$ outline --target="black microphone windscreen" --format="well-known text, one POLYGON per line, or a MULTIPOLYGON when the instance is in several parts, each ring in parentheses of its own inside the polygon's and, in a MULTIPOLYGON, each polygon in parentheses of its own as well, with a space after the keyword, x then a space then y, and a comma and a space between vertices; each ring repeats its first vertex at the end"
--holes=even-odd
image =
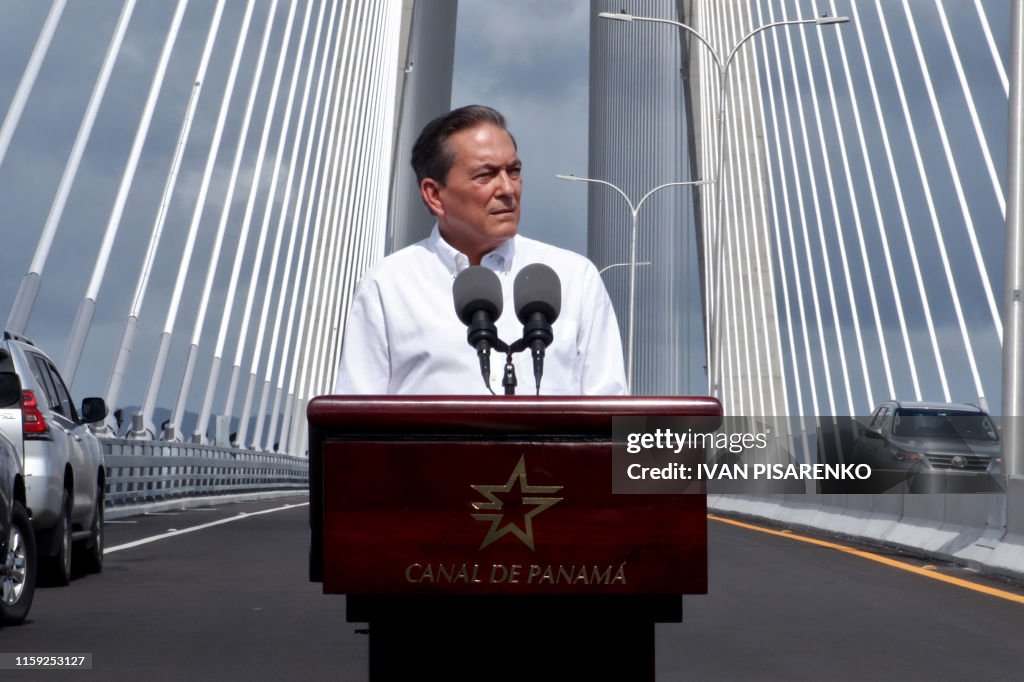
POLYGON ((561 299, 561 285, 559 277, 552 268, 544 264, 536 263, 524 267, 517 276, 514 285, 514 300, 517 317, 525 325, 531 315, 537 312, 542 313, 547 319, 548 323, 553 323, 560 313, 561 299))
POLYGON ((472 320, 474 313, 483 310, 490 314, 492 321, 500 317, 503 307, 503 299, 500 280, 494 272, 482 266, 471 266, 459 273, 453 284, 453 296, 456 313, 464 325, 469 325, 472 320))

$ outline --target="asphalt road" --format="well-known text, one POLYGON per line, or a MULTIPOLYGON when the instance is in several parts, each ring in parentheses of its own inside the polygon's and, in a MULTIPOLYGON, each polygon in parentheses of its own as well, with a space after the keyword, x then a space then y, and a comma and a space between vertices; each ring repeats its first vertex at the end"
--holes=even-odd
MULTIPOLYGON (((306 581, 308 506, 256 515, 108 553, 103 574, 78 577, 69 588, 39 588, 28 624, 0 630, 0 654, 92 654, 92 671, 0 671, 2 680, 66 679, 71 680, 366 680, 368 637, 355 631, 361 625, 344 622, 344 597, 320 595, 320 586, 306 581)), ((657 626, 658 680, 860 680, 867 679, 934 680, 1021 679, 1024 669, 1019 653, 1024 636, 1024 605, 940 582, 849 554, 710 520, 710 595, 686 597, 684 623, 657 626)), ((242 504, 123 519, 108 524, 108 549, 165 532, 302 502, 302 499, 242 504)), ((939 566, 936 572, 981 580, 970 572, 939 566)), ((1001 590, 1024 594, 1018 586, 986 582, 1001 590)), ((927 562, 899 557, 918 567, 927 562)))
MULTIPOLYGON (((90 680, 202 681, 207 680, 366 680, 367 636, 354 633, 355 626, 344 621, 344 597, 321 595, 320 585, 307 582, 308 505, 260 515, 106 554, 103 574, 78 577, 69 587, 39 589, 26 625, 0 630, 0 653, 93 653, 92 671, 48 671, 44 676, 84 682, 90 680)), ((253 512, 304 502, 300 499, 250 503, 107 521, 107 549, 142 538, 253 512)), ((39 680, 43 672, 0 671, 0 680, 39 680)))
MULTIPOLYGON (((684 623, 659 626, 657 645, 658 680, 1024 680, 1024 662, 1020 655, 1024 634, 1024 605, 951 585, 839 551, 712 521, 709 526, 709 595, 684 598, 684 623)), ((935 573, 962 578, 1021 596, 1021 586, 986 580, 969 571, 893 554, 885 555, 910 565, 934 567, 935 573)))

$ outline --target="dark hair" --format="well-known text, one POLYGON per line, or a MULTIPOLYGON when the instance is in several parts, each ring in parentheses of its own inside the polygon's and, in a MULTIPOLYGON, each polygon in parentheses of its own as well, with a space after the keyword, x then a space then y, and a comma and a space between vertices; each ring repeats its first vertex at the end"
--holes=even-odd
MULTIPOLYGON (((448 137, 457 132, 487 123, 495 125, 508 132, 505 117, 493 108, 482 105, 469 105, 451 111, 435 118, 424 127, 412 148, 411 163, 419 184, 425 178, 431 178, 444 183, 454 161, 453 155, 446 144, 448 137)), ((509 133, 515 147, 515 138, 509 133)))

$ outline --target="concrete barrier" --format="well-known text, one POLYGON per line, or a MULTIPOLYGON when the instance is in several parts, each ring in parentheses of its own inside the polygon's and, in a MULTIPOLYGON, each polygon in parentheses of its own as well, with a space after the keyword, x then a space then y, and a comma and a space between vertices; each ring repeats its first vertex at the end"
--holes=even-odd
POLYGON ((708 506, 714 512, 769 520, 789 528, 824 532, 838 536, 900 549, 963 565, 987 573, 1024 580, 1024 476, 1007 480, 1007 493, 974 494, 780 495, 709 495, 708 506))
POLYGON ((104 464, 106 472, 106 505, 108 509, 124 505, 148 504, 167 500, 216 495, 232 495, 283 490, 301 491, 308 489, 308 459, 286 455, 226 447, 156 441, 143 441, 105 438, 100 441, 104 450, 104 464))

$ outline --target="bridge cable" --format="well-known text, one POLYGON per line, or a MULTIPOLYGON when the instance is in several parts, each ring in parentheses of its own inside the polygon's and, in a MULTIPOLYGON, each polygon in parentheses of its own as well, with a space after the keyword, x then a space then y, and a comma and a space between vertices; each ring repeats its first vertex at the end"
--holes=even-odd
MULTIPOLYGON (((870 300, 888 392, 887 397, 895 397, 897 393, 894 382, 888 344, 885 340, 886 331, 881 322, 881 314, 865 238, 860 204, 858 200, 843 129, 842 120, 835 107, 836 97, 827 55, 821 45, 826 66, 826 80, 829 85, 837 131, 850 200, 861 259, 865 272, 865 278, 870 300)), ((842 64, 860 149, 866 171, 866 177, 877 224, 882 235, 882 243, 891 284, 895 285, 894 271, 885 234, 878 192, 866 144, 866 139, 857 94, 853 81, 843 35, 840 31, 837 35, 837 43, 842 64)), ((903 319, 901 300, 897 297, 895 303, 898 308, 900 319, 903 319)), ((874 408, 876 402, 873 396, 868 394, 869 410, 874 408)), ((833 0, 831 10, 834 16, 838 11, 833 0)))
POLYGON ((54 0, 51 6, 39 35, 3 121, 0 125, 0 167, 3 164, 12 139, 53 38, 66 5, 67 0, 54 0))
MULTIPOLYGON (((209 375, 199 423, 199 433, 206 432, 219 375, 220 365, 223 359, 242 266, 246 259, 246 249, 251 232, 255 203, 260 194, 270 133, 274 125, 283 73, 288 57, 297 6, 293 2, 289 6, 269 95, 266 99, 263 125, 251 178, 239 239, 236 247, 223 311, 218 311, 221 315, 214 353, 214 368, 209 375)), ((244 351, 251 315, 254 285, 250 285, 242 318, 235 336, 238 355, 244 351)), ((258 279, 262 264, 269 221, 263 220, 257 240, 256 252, 250 261, 253 282, 258 279)), ((223 413, 229 420, 233 412, 240 362, 236 362, 232 370, 223 413)), ((255 102, 258 83, 254 80, 250 101, 255 102)), ((274 195, 268 194, 266 201, 267 208, 272 211, 274 195)), ((276 188, 276 172, 271 185, 276 188)), ((282 130, 280 134, 283 139, 287 130, 282 130)), ((271 14, 277 6, 272 3, 271 14)))
MULTIPOLYGON (((749 189, 762 197, 757 203, 758 215, 754 217, 754 224, 759 225, 758 232, 763 232, 764 244, 758 246, 758 253, 762 252, 767 271, 768 293, 766 297, 762 287, 760 298, 769 377, 770 411, 762 411, 761 417, 773 417, 773 432, 776 438, 781 434, 778 418, 791 413, 785 369, 785 360, 782 343, 781 327, 778 314, 772 314, 771 330, 768 325, 769 317, 765 301, 769 302, 773 313, 777 308, 779 300, 775 280, 775 262, 771 250, 771 232, 777 236, 778 223, 774 183, 767 158, 762 159, 762 152, 768 152, 765 144, 754 144, 753 148, 755 156, 753 168, 755 176, 749 189), (774 221, 769 222, 767 199, 771 198, 774 221), (776 350, 778 365, 778 381, 775 380, 776 373, 774 363, 776 350), (768 189, 766 198, 762 190, 767 183, 768 189), (781 391, 781 405, 776 390, 781 391)), ((768 61, 757 61, 755 52, 746 56, 746 62, 751 73, 748 77, 749 82, 758 84, 756 91, 756 104, 751 102, 751 112, 750 130, 759 123, 762 131, 767 128, 764 113, 764 100, 760 86, 762 79, 760 64, 768 61)), ((782 280, 785 291, 785 306, 789 309, 788 290, 786 282, 782 280)), ((760 40, 762 52, 766 50, 765 41, 760 40)), ((793 451, 791 434, 789 451, 793 451)), ((763 275, 758 281, 764 282, 763 275)))
MULTIPOLYGON (((277 274, 283 237, 285 233, 295 173, 296 162, 305 129, 305 120, 312 78, 315 69, 326 4, 321 2, 313 44, 306 70, 306 76, 293 138, 279 217, 269 270, 269 277, 265 286, 247 388, 240 418, 237 442, 244 447, 257 378, 261 359, 266 361, 268 385, 272 366, 275 361, 277 327, 271 330, 273 340, 268 348, 264 344, 271 303, 275 295, 282 302, 287 291, 291 264, 294 253, 295 229, 289 231, 289 247, 281 266, 281 284, 277 284, 277 274)), ((292 73, 287 107, 284 118, 286 133, 291 122, 291 114, 297 86, 302 73, 301 67, 309 32, 312 4, 307 9, 294 68, 292 73)), ((258 407, 252 442, 252 449, 260 449, 263 440, 262 436, 267 398, 265 390, 258 407)), ((282 132, 275 157, 284 163, 286 134, 282 132)), ((268 208, 264 216, 264 222, 270 219, 270 207, 275 203, 268 199, 268 208)), ((270 196, 274 198, 276 185, 271 186, 270 196)), ((274 183, 280 176, 275 172, 274 183)), ((300 211, 297 205, 293 211, 300 211)))
POLYGON ((996 44, 992 33, 991 26, 981 0, 974 0, 974 4, 985 36, 987 45, 995 67, 998 73, 1004 93, 1008 98, 1009 95, 1009 82, 1004 62, 1003 62, 1000 51, 996 44))
MULTIPOLYGON (((741 211, 746 202, 732 201, 722 217, 726 260, 728 273, 723 281, 724 290, 727 294, 732 327, 730 332, 723 332, 724 337, 730 340, 735 367, 731 373, 722 375, 723 396, 728 397, 732 393, 730 402, 734 406, 730 413, 740 415, 750 415, 754 413, 752 387, 753 383, 749 349, 751 342, 748 326, 747 301, 754 287, 741 281, 740 242, 747 243, 748 226, 744 225, 741 211)), ((726 94, 729 110, 734 113, 727 117, 728 130, 723 139, 723 147, 721 153, 726 155, 721 164, 724 185, 723 192, 739 198, 739 179, 742 161, 741 142, 746 136, 740 134, 740 122, 742 113, 739 88, 734 87, 726 94), (734 154, 734 158, 729 158, 730 153, 734 154)), ((732 5, 723 9, 723 21, 719 23, 725 29, 733 29, 727 35, 727 44, 733 44, 739 39, 735 37, 739 26, 738 19, 731 21, 725 17, 725 12, 736 8, 732 5)))
MULTIPOLYGON (((314 185, 319 172, 319 155, 313 148, 314 138, 325 140, 329 118, 326 109, 318 129, 316 125, 322 102, 330 98, 335 71, 331 69, 326 98, 322 98, 324 81, 330 66, 337 61, 337 54, 332 59, 331 46, 337 44, 340 50, 339 41, 333 41, 337 0, 332 0, 324 51, 313 101, 314 105, 310 118, 310 129, 304 153, 292 229, 293 235, 299 231, 299 223, 302 219, 301 205, 307 206, 307 218, 303 222, 301 243, 297 252, 295 269, 296 277, 303 271, 311 229, 308 211, 313 202, 304 202, 311 156, 315 158, 314 185)), ((289 368, 287 359, 296 354, 291 353, 292 335, 298 333, 297 307, 301 291, 312 285, 310 279, 306 277, 297 281, 295 286, 290 287, 290 298, 288 320, 284 326, 285 336, 283 348, 280 354, 280 364, 264 448, 268 450, 275 449, 276 444, 287 443, 287 417, 282 414, 282 401, 289 368), (284 418, 280 436, 277 430, 279 414, 284 418)), ((285 298, 282 291, 275 316, 274 333, 272 345, 276 347, 285 298)), ((286 415, 290 415, 292 402, 289 398, 284 407, 286 415)), ((271 369, 269 365, 264 394, 271 379, 271 369)), ((322 143, 316 151, 324 149, 322 143)), ((314 234, 313 244, 317 240, 314 234)))
MULTIPOLYGON (((813 371, 813 361, 811 355, 811 340, 807 325, 803 285, 799 274, 794 221, 786 177, 788 176, 783 167, 785 157, 781 144, 781 135, 777 109, 773 105, 772 114, 780 168, 780 178, 783 189, 784 210, 790 256, 789 261, 795 275, 794 279, 797 296, 797 306, 803 338, 804 358, 811 396, 812 415, 820 415, 817 387, 813 371)), ((796 156, 794 135, 792 130, 788 99, 785 95, 784 75, 779 40, 776 35, 771 35, 775 66, 775 72, 779 80, 780 100, 783 106, 783 119, 786 123, 786 140, 792 172, 792 177, 797 179, 794 183, 798 213, 802 221, 805 213, 802 190, 799 180, 800 174, 796 156)), ((759 22, 765 22, 760 5, 758 11, 759 22)), ((773 79, 768 79, 769 92, 774 91, 773 79)), ((798 367, 794 364, 795 376, 799 377, 798 367)), ((784 258, 779 264, 785 264, 784 258)), ((770 99, 775 102, 773 94, 770 99)), ((769 22, 775 19, 771 16, 769 22)))
MULTIPOLYGON (((895 195, 900 209, 905 234, 910 238, 899 173, 896 169, 894 156, 878 89, 856 3, 850 4, 852 24, 858 39, 874 107, 875 116, 878 124, 895 195)), ((922 400, 916 364, 911 346, 902 297, 896 276, 886 228, 873 172, 867 172, 867 179, 871 188, 876 220, 881 237, 881 242, 905 351, 909 367, 915 400, 922 400)), ((854 107, 855 115, 858 125, 858 136, 867 169, 872 167, 858 108, 854 107)), ((851 97, 857 101, 857 90, 849 76, 848 60, 844 47, 844 39, 841 32, 839 38, 841 52, 850 86, 851 97)))
POLYGON ((377 7, 379 14, 373 24, 385 26, 385 31, 376 34, 375 52, 367 62, 367 67, 374 70, 375 81, 372 92, 379 94, 370 101, 363 100, 364 113, 358 114, 356 120, 378 121, 371 139, 365 141, 360 166, 366 169, 365 173, 356 173, 351 167, 357 160, 358 147, 342 172, 342 176, 360 184, 361 190, 354 201, 349 200, 343 212, 341 198, 351 199, 351 193, 343 193, 339 183, 339 196, 331 219, 337 230, 344 232, 348 238, 346 253, 333 285, 329 301, 336 301, 340 292, 341 304, 332 306, 326 343, 319 347, 319 380, 315 393, 329 393, 336 374, 341 330, 348 313, 351 295, 367 261, 372 257, 378 260, 383 254, 383 245, 379 251, 370 251, 371 235, 382 235, 381 226, 386 224, 387 193, 381 190, 388 186, 388 169, 384 162, 392 157, 384 154, 385 139, 394 125, 389 96, 380 94, 394 92, 398 70, 397 58, 398 50, 396 30, 400 25, 400 16, 386 20, 387 13, 396 14, 396 7, 377 7), (353 223, 365 224, 367 229, 356 231, 343 231, 343 226, 353 223))
MULTIPOLYGON (((180 260, 173 291, 170 299, 154 367, 149 379, 142 410, 143 421, 149 427, 152 423, 155 406, 164 374, 172 336, 194 250, 195 243, 218 155, 242 56, 249 30, 254 4, 249 2, 242 20, 236 45, 218 113, 213 134, 188 233, 180 260)), ((180 436, 184 405, 182 401, 173 408, 170 420, 176 437, 180 436)), ((195 356, 191 352, 184 371, 183 382, 194 369, 195 356)))
MULTIPOLYGON (((737 224, 746 224, 743 234, 744 270, 756 277, 756 283, 740 284, 743 303, 743 319, 749 319, 750 330, 744 334, 748 340, 744 343, 747 359, 748 377, 750 370, 750 338, 753 342, 753 382, 748 380, 748 394, 749 406, 746 414, 751 420, 756 416, 764 417, 770 414, 765 404, 766 382, 773 392, 771 336, 767 327, 767 316, 765 306, 765 273, 769 271, 761 265, 767 254, 761 243, 762 232, 766 235, 766 226, 757 220, 758 206, 763 206, 763 193, 755 191, 755 162, 759 156, 759 146, 751 144, 748 132, 754 129, 753 112, 755 89, 752 85, 735 92, 739 114, 733 124, 734 137, 738 140, 737 148, 742 148, 737 171, 742 167, 744 171, 746 195, 753 199, 748 202, 735 202, 743 208, 744 219, 737 224), (762 357, 768 369, 768 382, 763 379, 762 357), (760 309, 762 329, 756 330, 758 308, 760 309), (752 393, 756 383, 756 406, 752 393), (749 245, 753 237, 753 251, 749 245), (764 346, 763 354, 761 347, 763 340, 764 346)), ((757 70, 753 63, 754 47, 750 45, 737 60, 742 82, 752 84, 757 82, 757 70)), ((752 23, 749 7, 744 7, 743 14, 748 25, 752 23)), ((732 5, 738 16, 732 25, 739 29, 739 6, 732 5)), ((743 196, 738 190, 736 196, 743 196)))
MULTIPOLYGON (((123 6, 87 105, 41 234, 28 272, 21 283, 4 330, 17 334, 24 333, 33 310, 39 290, 41 277, 70 193, 89 139, 137 0, 126 0, 123 6)), ((0 133, 0 165, 6 152, 3 133, 0 133)), ((51 16, 59 4, 62 11, 65 0, 56 0, 51 8, 51 16)), ((37 64, 29 80, 33 83, 39 68, 37 64)), ((52 34, 49 30, 50 35, 46 39, 47 46, 52 34)), ((14 99, 17 103, 19 96, 17 92, 14 99)), ((26 69, 25 81, 30 69, 26 69)), ((19 94, 22 87, 19 83, 19 94)))
MULTIPOLYGON (((801 185, 797 184, 798 202, 800 208, 800 223, 806 270, 810 280, 813 309, 828 402, 829 414, 836 414, 835 386, 832 376, 830 355, 824 329, 822 300, 812 250, 808 216, 805 207, 801 185)), ((791 30, 785 30, 786 51, 789 59, 789 69, 799 125, 799 141, 802 147, 815 225, 818 232, 823 262, 828 263, 828 252, 823 235, 823 221, 817 180, 811 155, 806 113, 801 95, 791 30)), ((835 311, 835 294, 829 267, 825 267, 826 291, 831 309, 835 311)), ((789 133, 794 172, 799 174, 800 165, 794 145, 796 136, 792 129, 789 133)), ((845 351, 840 337, 838 344, 842 368, 846 374, 845 351)), ((788 20, 784 7, 780 7, 781 20, 788 20)), ((775 20, 770 7, 771 21, 775 20)), ((787 116, 787 122, 793 120, 787 116)), ((816 411, 815 416, 822 414, 816 411)))
MULTIPOLYGON (((953 37, 945 10, 941 2, 937 0, 936 4, 947 43, 971 119, 974 130, 990 181, 1004 221, 1006 214, 1006 202, 1005 195, 992 159, 991 147, 986 138, 977 110, 974 97, 967 79, 957 46, 953 37)), ((977 241, 973 221, 968 221, 969 235, 973 251, 992 316, 997 335, 1001 345, 1003 337, 1003 326, 1001 317, 994 300, 990 278, 977 241)), ((959 173, 955 177, 958 193, 967 221, 966 199, 963 195, 959 173)), ((944 142, 949 163, 954 164, 954 159, 944 142)), ((932 96, 933 108, 937 106, 932 96)), ((917 32, 912 22, 911 29, 917 32)), ((945 130, 943 126, 942 130, 945 141, 945 130)))
MULTIPOLYGON (((956 285, 953 279, 928 177, 921 153, 917 134, 906 95, 903 80, 895 54, 885 15, 880 3, 876 0, 876 8, 879 18, 890 66, 895 77, 896 90, 907 129, 933 229, 947 281, 952 295, 952 299, 967 351, 973 374, 977 377, 973 349, 965 327, 956 285)), ((927 302, 924 284, 920 274, 916 248, 912 246, 910 252, 911 259, 925 306, 925 315, 932 343, 932 349, 936 357, 944 401, 951 402, 951 395, 931 312, 927 302)), ((909 221, 906 225, 909 237, 910 231, 909 221)))
MULTIPOLYGON (((908 22, 912 41, 937 127, 941 142, 965 225, 988 304, 1000 341, 1002 336, 1000 315, 997 309, 989 277, 979 247, 973 220, 962 185, 960 173, 953 155, 945 123, 938 105, 932 79, 922 49, 916 25, 909 7, 904 0, 903 6, 908 22)), ((972 343, 963 314, 959 293, 947 254, 945 240, 931 196, 931 188, 929 182, 926 196, 929 200, 929 209, 932 214, 933 224, 949 285, 952 292, 954 307, 960 326, 962 339, 967 350, 969 365, 974 383, 976 397, 984 396, 984 391, 978 370, 972 343)), ((924 174, 925 168, 922 162, 919 167, 924 174)))
POLYGON ((134 294, 131 301, 120 345, 109 376, 105 398, 108 405, 115 409, 119 401, 122 381, 134 349, 139 319, 167 217, 167 212, 173 195, 201 93, 201 85, 205 79, 222 17, 225 0, 219 0, 215 8, 193 84, 162 196, 153 225, 134 294))
MULTIPOLYGON (((222 248, 235 195, 257 96, 261 82, 271 35, 276 17, 278 0, 272 0, 269 7, 241 127, 236 144, 235 153, 212 249, 209 258, 198 311, 194 324, 189 356, 193 358, 198 354, 208 311, 209 301, 213 291, 222 248)), ((208 390, 203 400, 199 417, 192 434, 192 441, 204 442, 208 432, 208 422, 213 394, 208 390)), ((176 410, 176 414, 182 412, 191 388, 191 374, 184 376, 180 389, 177 403, 182 409, 176 410)), ((226 311, 217 310, 222 319, 229 317, 234 297, 234 287, 229 286, 229 292, 225 299, 226 311)), ((248 223, 243 222, 239 242, 235 246, 236 254, 244 251, 248 233, 248 223)), ((212 382, 218 374, 221 360, 218 348, 215 352, 209 372, 212 382)))
MULTIPOLYGON (((328 216, 342 184, 339 180, 341 154, 349 148, 350 140, 340 138, 338 131, 349 129, 348 113, 350 98, 363 94, 367 84, 353 64, 358 62, 366 52, 365 42, 352 40, 349 32, 344 42, 346 47, 340 72, 343 83, 360 83, 363 88, 338 88, 334 95, 333 109, 337 122, 332 125, 328 138, 327 160, 317 202, 315 218, 316 224, 325 232, 319 256, 318 271, 314 283, 310 307, 312 313, 304 340, 304 361, 296 398, 296 416, 303 414, 306 402, 315 392, 317 352, 323 345, 323 329, 327 296, 327 286, 336 267, 336 253, 340 232, 328 216)), ((366 18, 370 8, 363 5, 355 10, 355 17, 348 27, 349 31, 372 25, 366 18)), ((302 427, 294 422, 292 432, 292 451, 302 451, 302 427)), ((359 38, 366 39, 366 32, 361 32, 359 38)))
MULTIPOLYGON (((288 381, 288 391, 282 420, 280 442, 286 444, 286 452, 297 453, 296 432, 302 429, 297 424, 302 416, 301 397, 297 393, 301 374, 306 358, 306 339, 309 333, 307 315, 311 308, 313 289, 317 285, 321 262, 321 230, 323 226, 319 221, 312 221, 313 234, 310 257, 304 281, 302 298, 297 325, 295 327, 295 351, 291 353, 292 363, 288 381)), ((318 202, 313 201, 313 193, 318 191, 321 161, 326 159, 329 164, 328 150, 329 144, 324 145, 324 139, 329 139, 338 126, 338 108, 333 106, 335 79, 341 73, 349 55, 343 48, 351 43, 353 26, 352 17, 354 11, 352 3, 343 1, 338 26, 340 36, 343 26, 346 32, 337 42, 338 46, 331 69, 322 117, 322 134, 314 164, 310 199, 306 205, 305 222, 309 224, 318 202)))
POLYGON ((189 0, 179 0, 167 35, 165 39, 154 75, 110 215, 104 233, 91 276, 83 298, 80 303, 71 329, 61 368, 64 379, 69 385, 73 385, 87 336, 90 329, 100 288, 103 281, 130 189, 133 182, 168 66, 184 15, 189 0))
MULTIPOLYGON (((817 139, 822 161, 833 222, 852 319, 857 347, 866 387, 871 387, 858 312, 838 207, 838 200, 831 168, 832 160, 829 152, 830 148, 826 143, 818 92, 811 66, 811 58, 806 31, 800 33, 801 44, 807 80, 811 94, 811 101, 817 139)), ((838 299, 831 274, 832 267, 829 261, 825 231, 821 212, 816 211, 818 223, 818 235, 821 245, 832 317, 839 353, 848 415, 857 414, 852 393, 843 329, 839 316, 838 299)), ((810 150, 805 131, 805 150, 810 150)), ((817 30, 820 41, 822 32, 817 30)), ((794 64, 794 83, 796 77, 794 64)), ((833 410, 832 415, 838 414, 833 410)))

